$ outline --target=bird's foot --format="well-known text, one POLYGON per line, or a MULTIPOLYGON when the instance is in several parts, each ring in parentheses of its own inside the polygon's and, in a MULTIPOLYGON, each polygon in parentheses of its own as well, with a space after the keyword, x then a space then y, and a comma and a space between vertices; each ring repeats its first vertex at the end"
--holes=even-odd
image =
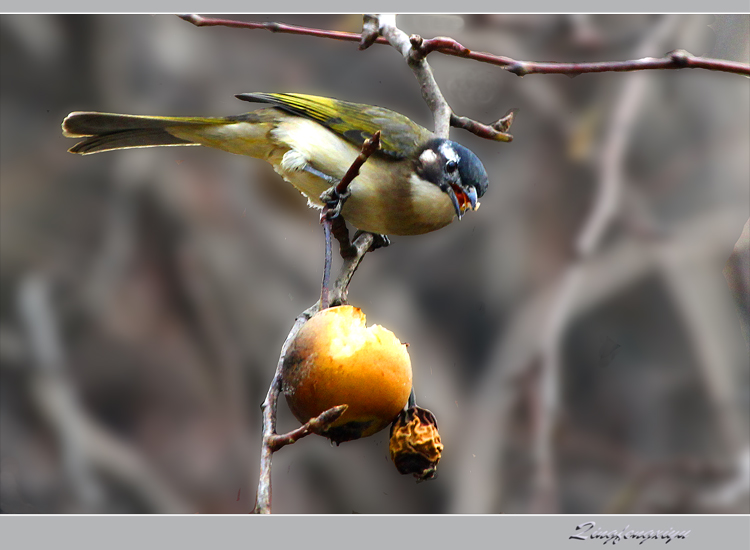
POLYGON ((324 205, 325 210, 329 218, 332 219, 339 216, 346 201, 351 196, 351 192, 348 188, 342 193, 337 190, 336 185, 334 185, 321 194, 320 198, 324 205))

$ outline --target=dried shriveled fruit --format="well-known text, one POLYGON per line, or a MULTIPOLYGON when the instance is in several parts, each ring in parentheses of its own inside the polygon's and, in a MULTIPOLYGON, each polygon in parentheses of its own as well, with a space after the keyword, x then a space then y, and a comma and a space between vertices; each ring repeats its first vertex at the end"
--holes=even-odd
POLYGON ((412 474, 421 481, 433 478, 444 447, 439 434, 435 417, 429 410, 414 406, 402 411, 391 427, 391 432, 389 448, 391 457, 398 470, 402 474, 412 474))

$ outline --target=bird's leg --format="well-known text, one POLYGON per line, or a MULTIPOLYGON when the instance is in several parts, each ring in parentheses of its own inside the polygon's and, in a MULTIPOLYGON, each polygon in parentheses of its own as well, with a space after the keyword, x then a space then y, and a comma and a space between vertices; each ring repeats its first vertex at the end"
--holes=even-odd
MULTIPOLYGON (((330 217, 338 217, 345 202, 351 194, 348 188, 348 184, 353 178, 349 179, 346 184, 342 184, 342 180, 325 173, 311 166, 305 161, 298 163, 302 166, 296 166, 294 170, 301 170, 321 179, 331 186, 319 196, 322 203, 328 207, 330 217)), ((290 163, 298 161, 294 156, 290 163)), ((289 151, 285 156, 290 154, 293 151, 289 151)))
POLYGON ((339 216, 344 204, 351 194, 347 186, 342 190, 341 180, 329 175, 314 168, 306 163, 302 169, 306 172, 319 178, 328 183, 331 187, 329 188, 320 195, 320 199, 326 207, 328 207, 330 217, 334 218, 339 216))
POLYGON ((356 252, 352 246, 344 219, 341 215, 341 210, 344 204, 351 194, 347 185, 342 192, 341 188, 341 181, 334 177, 324 173, 306 164, 303 168, 303 170, 322 179, 332 186, 321 194, 320 199, 324 205, 324 211, 321 218, 321 223, 324 223, 324 219, 331 221, 330 229, 332 234, 339 241, 340 247, 340 255, 345 259, 352 257, 356 252))
POLYGON ((322 179, 331 185, 336 186, 340 181, 338 179, 314 168, 306 163, 302 169, 307 172, 313 175, 322 179))

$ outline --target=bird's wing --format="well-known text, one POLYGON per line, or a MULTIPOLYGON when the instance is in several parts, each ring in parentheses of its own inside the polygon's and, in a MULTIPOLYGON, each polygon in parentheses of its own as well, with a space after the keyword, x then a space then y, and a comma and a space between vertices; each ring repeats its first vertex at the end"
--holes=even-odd
POLYGON ((405 116, 390 110, 379 107, 342 101, 329 98, 293 93, 246 93, 235 96, 246 101, 269 103, 288 112, 314 120, 359 147, 378 130, 381 130, 381 152, 393 158, 405 158, 413 154, 420 145, 435 136, 425 128, 415 123, 405 116))

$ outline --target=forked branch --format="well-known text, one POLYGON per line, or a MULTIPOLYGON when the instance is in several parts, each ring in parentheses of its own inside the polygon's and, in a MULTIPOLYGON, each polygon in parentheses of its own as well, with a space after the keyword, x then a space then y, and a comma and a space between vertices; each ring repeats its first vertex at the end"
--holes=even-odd
MULTIPOLYGON (((271 466, 273 453, 286 446, 312 433, 319 433, 338 419, 347 410, 347 404, 342 404, 325 411, 302 426, 285 434, 276 434, 276 418, 278 399, 282 389, 282 375, 284 360, 293 341, 306 322, 319 311, 333 303, 342 304, 346 303, 347 292, 351 279, 366 253, 372 248, 374 237, 371 233, 363 233, 347 247, 342 246, 342 254, 344 261, 337 278, 332 287, 328 289, 331 260, 331 229, 333 221, 343 222, 343 218, 337 214, 334 218, 329 217, 326 206, 320 217, 326 231, 326 245, 324 275, 320 300, 298 316, 282 346, 275 373, 261 408, 263 423, 259 481, 253 513, 264 514, 271 512, 271 466)), ((379 131, 363 144, 360 155, 356 158, 345 175, 334 189, 340 196, 346 196, 348 185, 357 175, 362 166, 379 147, 379 131)), ((344 233, 346 229, 342 222, 344 233)))
MULTIPOLYGON (((549 63, 517 60, 509 57, 496 55, 490 53, 473 51, 447 36, 423 40, 418 51, 423 57, 433 52, 469 59, 497 66, 519 76, 534 74, 566 74, 572 76, 587 73, 610 72, 624 72, 646 70, 702 69, 750 76, 750 64, 710 58, 694 56, 684 50, 676 50, 660 58, 646 57, 634 60, 579 63, 549 63)), ((294 34, 362 43, 364 34, 336 31, 329 31, 276 23, 248 22, 207 18, 194 14, 179 16, 183 19, 197 26, 223 26, 248 29, 264 29, 273 32, 294 34)), ((365 44, 389 44, 388 40, 381 37, 368 37, 365 32, 365 44)))

